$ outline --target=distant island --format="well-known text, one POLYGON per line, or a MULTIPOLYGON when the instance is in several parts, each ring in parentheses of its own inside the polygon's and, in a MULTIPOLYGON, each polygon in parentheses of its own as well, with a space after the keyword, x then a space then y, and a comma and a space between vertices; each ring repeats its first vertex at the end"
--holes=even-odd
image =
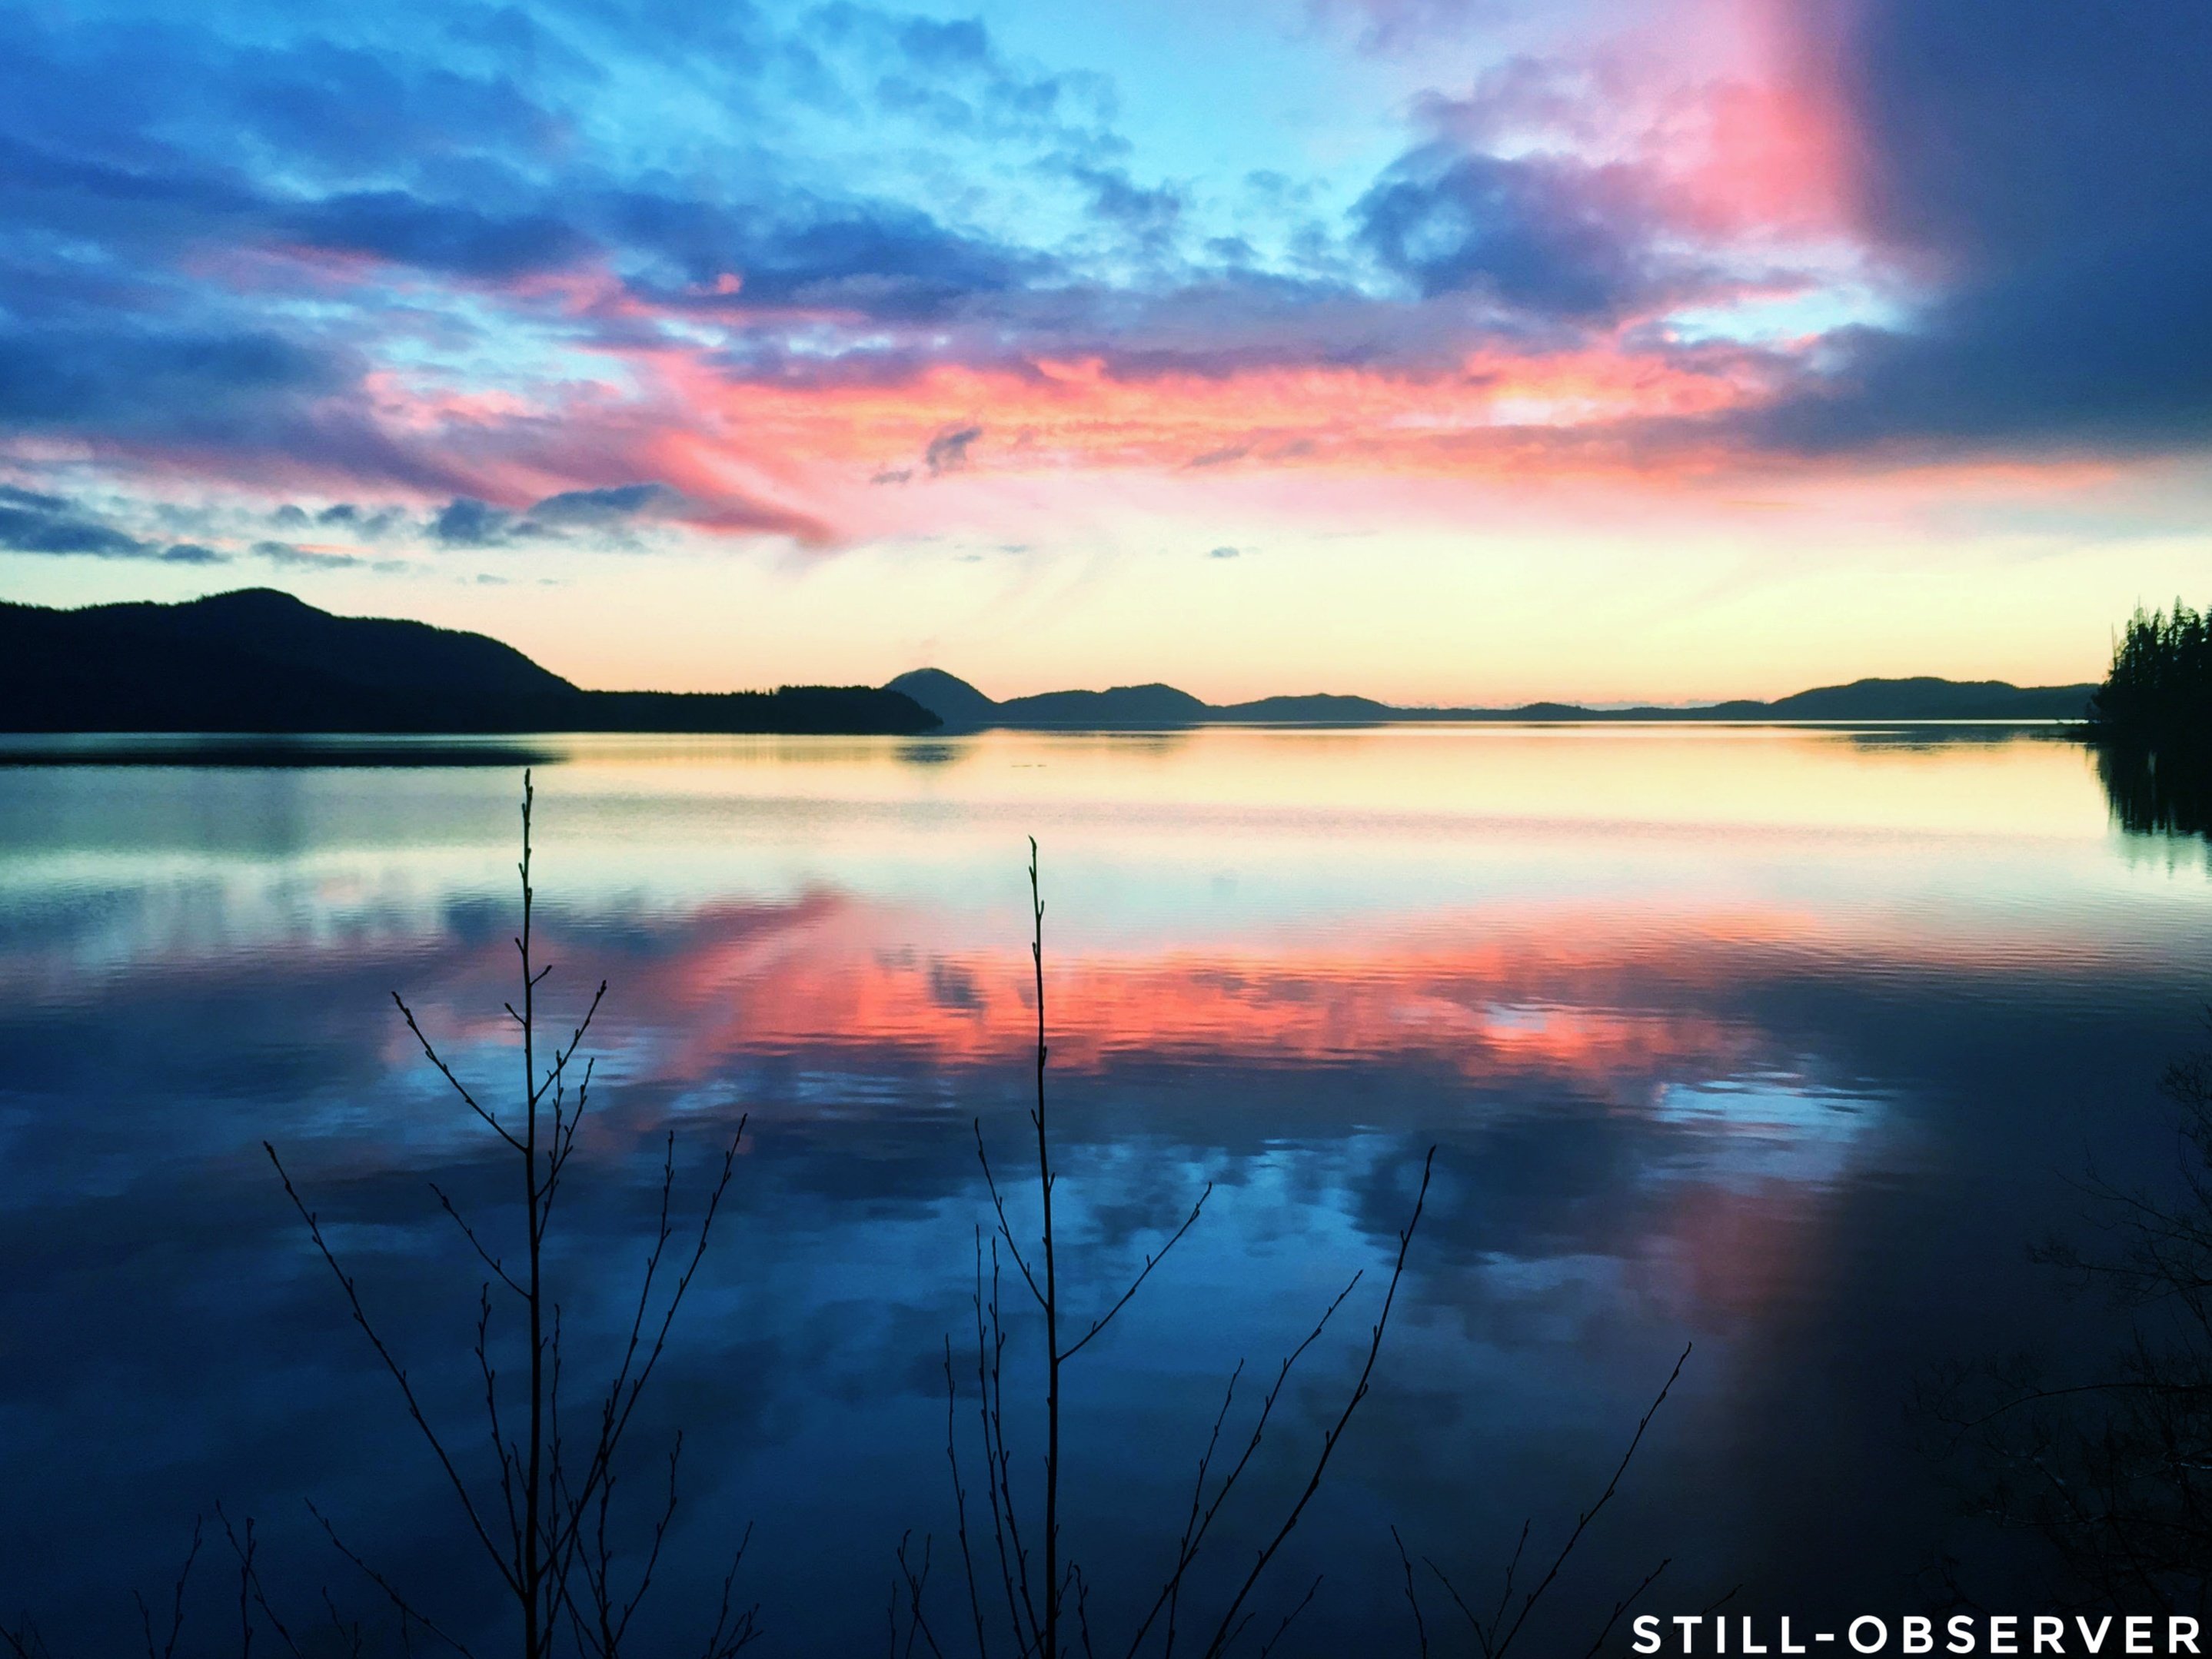
POLYGON ((2096 687, 2091 684, 2023 688, 2002 681, 1958 682, 1938 678, 1873 678, 1803 691, 1771 702, 1740 700, 1701 706, 1597 708, 1554 702, 1508 708, 1432 708, 1395 706, 1359 696, 1328 694, 1279 696, 1215 706, 1168 684, 1152 684, 1099 690, 1063 690, 995 702, 969 684, 942 670, 926 668, 901 675, 888 684, 957 730, 1006 727, 1027 729, 1164 730, 1204 725, 1353 726, 1451 722, 1736 721, 2077 721, 2084 719, 2096 687))
POLYGON ((0 731, 22 733, 509 734, 565 732, 914 735, 994 728, 1158 731, 1212 725, 1364 726, 1421 722, 2081 720, 2094 686, 2033 687, 1927 678, 1862 680, 1766 702, 1736 701, 1691 708, 1594 708, 1548 702, 1507 708, 1400 707, 1356 696, 1315 694, 1215 706, 1165 684, 1052 692, 998 701, 949 672, 927 668, 901 675, 883 687, 809 685, 726 694, 584 690, 495 639, 411 621, 335 616, 279 591, 250 588, 178 604, 123 603, 65 610, 0 602, 0 731))
POLYGON ((0 602, 0 731, 17 732, 121 732, 468 734, 566 732, 914 734, 936 730, 939 719, 896 691, 866 687, 789 686, 769 691, 712 693, 585 690, 492 638, 405 620, 337 617, 279 591, 250 588, 179 604, 123 603, 65 611, 0 602))

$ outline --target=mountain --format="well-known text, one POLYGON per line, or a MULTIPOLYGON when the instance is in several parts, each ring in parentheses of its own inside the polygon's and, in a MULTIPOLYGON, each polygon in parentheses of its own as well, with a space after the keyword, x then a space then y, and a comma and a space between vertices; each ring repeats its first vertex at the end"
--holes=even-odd
POLYGON ((1074 690, 1052 692, 1012 699, 997 705, 997 723, 1036 727, 1134 729, 1180 726, 1207 721, 1215 713, 1205 702, 1174 687, 1156 684, 1113 688, 1102 691, 1074 690))
POLYGON ((1239 723, 1299 724, 1365 724, 1403 719, 1407 712, 1365 697, 1331 694, 1276 696, 1221 708, 1216 714, 1220 720, 1239 723))
POLYGON ((999 705, 975 688, 945 671, 926 668, 902 674, 886 684, 883 690, 902 694, 949 726, 980 726, 993 724, 999 705))
POLYGON ((583 690, 496 639, 410 621, 336 616, 273 590, 243 590, 175 605, 125 603, 67 611, 0 602, 0 731, 280 733, 489 733, 569 731, 907 733, 997 726, 1044 729, 1166 730, 1211 724, 1361 725, 1432 721, 1799 720, 1878 721, 2083 719, 2092 686, 2033 687, 1927 678, 1865 680, 1801 692, 1769 702, 1740 701, 1690 708, 1593 709, 1551 702, 1508 708, 1418 708, 1331 694, 1277 696, 1216 707, 1165 684, 1048 692, 1000 702, 943 670, 918 669, 881 687, 786 687, 772 691, 705 694, 583 690))
POLYGON ((1894 679, 1862 679, 1847 685, 1814 689, 1784 697, 1767 706, 1769 717, 1796 720, 1934 719, 1960 720, 2083 719, 2094 685, 2021 688, 2002 681, 1955 682, 1928 677, 1894 679))
POLYGON ((1159 684, 1092 690, 1057 691, 996 702, 966 682, 940 669, 925 668, 900 675, 883 689, 904 693, 951 728, 978 728, 993 726, 1108 730, 1176 728, 1218 720, 1220 712, 1186 692, 1159 684))
POLYGON ((864 687, 790 687, 770 692, 692 694, 584 690, 496 640, 410 621, 334 616, 275 590, 243 590, 175 605, 128 603, 66 611, 0 602, 0 730, 20 732, 398 732, 472 733, 589 730, 710 732, 915 732, 934 729, 938 720, 906 696, 864 687))
POLYGON ((930 668, 902 675, 885 688, 905 692, 956 730, 989 727, 1122 730, 1170 729, 1200 725, 1258 724, 1316 726, 1459 721, 1536 722, 1666 721, 1936 721, 2081 720, 2094 685, 2021 688, 2000 681, 1955 682, 1932 677, 1862 679, 1845 685, 1815 688, 1770 702, 1742 700, 1687 708, 1644 707, 1603 709, 1544 702, 1508 708, 1396 707, 1364 697, 1331 694, 1279 696, 1229 705, 1211 705, 1167 684, 1042 693, 999 702, 945 671, 930 668))

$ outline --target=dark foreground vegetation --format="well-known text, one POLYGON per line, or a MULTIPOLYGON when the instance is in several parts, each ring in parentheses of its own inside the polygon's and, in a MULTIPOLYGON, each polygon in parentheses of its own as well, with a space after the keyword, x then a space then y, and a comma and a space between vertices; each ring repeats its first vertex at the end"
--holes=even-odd
POLYGON ((2212 753, 2212 617, 2177 601, 2171 612, 2136 611, 2115 647, 2111 669, 2092 701, 2092 722, 2100 739, 2115 745, 2201 757, 2212 753))
POLYGON ((936 729, 938 719, 901 694, 865 687, 799 686, 769 691, 707 694, 585 690, 489 637, 399 620, 336 617, 275 590, 243 590, 179 605, 118 604, 70 611, 0 603, 0 730, 24 732, 483 733, 605 732, 915 734, 936 729))
MULTIPOLYGON (((360 1336, 362 1363, 383 1373, 445 1501, 417 1523, 453 1561, 474 1563, 477 1589, 460 1604, 355 1547, 346 1517, 301 1494, 329 1549, 323 1561, 271 1560, 256 1517, 216 1509, 191 1523, 173 1584, 133 1595, 146 1659, 265 1652, 302 1659, 423 1652, 615 1659, 672 1653, 727 1659, 762 1641, 788 1653, 821 1651, 810 1631, 763 1631, 742 1588, 746 1528, 731 1538, 720 1594, 642 1623, 682 1492, 684 1433, 641 1444, 641 1408, 711 1244, 746 1128, 742 1118, 690 1202, 679 1194, 675 1135, 660 1148, 657 1212, 617 1328, 590 1341, 562 1311, 582 1290, 552 1244, 580 1134, 599 1121, 586 1043, 606 984, 556 1023, 540 996, 551 967, 533 954, 532 796, 525 775, 514 998, 503 1007, 520 1052, 515 1089, 501 1099, 456 1073, 398 992, 392 998, 410 1041, 506 1172, 504 1203, 463 1202, 434 1183, 431 1192, 473 1257, 468 1368, 480 1381, 475 1410, 456 1412, 416 1379, 431 1368, 392 1340, 349 1262, 345 1227, 264 1143, 279 1183, 360 1336)), ((1101 1586, 1067 1518, 1082 1423, 1064 1401, 1063 1379, 1110 1325, 1138 1312, 1152 1274, 1202 1220, 1210 1185, 1153 1253, 1105 1272, 1072 1255, 1054 1218, 1061 1179, 1050 1109, 1043 906, 1033 842, 1030 865, 1035 1089, 1024 1144, 994 1160, 979 1117, 971 1124, 989 1210, 976 1219, 971 1328, 942 1344, 951 1536, 915 1530, 884 1541, 884 1578, 856 1563, 855 1579, 889 1584, 884 1626, 892 1657, 965 1652, 1016 1659, 1297 1652, 1298 1620, 1325 1591, 1325 1574, 1289 1580, 1285 1545, 1320 1502, 1333 1460, 1383 1375, 1386 1340, 1430 1191, 1435 1148, 1423 1162, 1384 1283, 1356 1272, 1274 1364, 1226 1376, 1218 1411, 1171 1450, 1121 1448, 1120 1456, 1196 1457, 1187 1498, 1151 1528, 1158 1576, 1101 1586), (1334 1401, 1290 1403, 1302 1360, 1343 1346, 1351 1379, 1334 1401), (1334 1334, 1364 1308, 1368 1323, 1346 1344, 1334 1334)), ((1669 1565, 1664 1559, 1625 1587, 1563 1589, 1572 1559, 1610 1503, 1690 1354, 1686 1347, 1601 1490, 1547 1547, 1525 1527, 1494 1594, 1464 1590, 1424 1552, 1457 1540, 1394 1538, 1407 1619, 1371 1650, 1500 1658, 1522 1650, 1600 1651, 1669 1565)), ((3 1659, 76 1659, 22 1612, 0 1620, 3 1659)))
MULTIPOLYGON (((2034 1252, 2063 1283, 2111 1300, 2124 1314, 2127 1339, 2110 1353, 2024 1354, 1962 1363, 1927 1380, 1920 1402, 1973 1516, 2002 1534, 2040 1540, 2050 1570, 2045 1593, 2051 1607, 2094 1612, 2178 1613, 2212 1621, 2212 1048, 2172 1064, 2161 1090, 2177 1115, 2175 1175, 2161 1188, 2120 1187, 2091 1170, 2084 1182, 2096 1243, 2045 1243, 2034 1252)), ((2212 834, 2212 618, 2177 601, 2170 612, 2137 610, 2116 642, 2111 670, 2093 699, 2089 727, 2100 779, 2121 826, 2134 834, 2212 834)), ((1975 1605, 1978 1588, 1943 1565, 1943 1593, 1957 1605, 1975 1605)))
POLYGON ((2122 826, 2137 833, 2212 834, 2212 617, 2177 601, 2171 612, 2136 611, 2116 645, 2110 672, 2092 699, 2090 732, 2097 746, 2100 773, 2122 826))
MULTIPOLYGON (((2128 1338, 2117 1351, 2099 1356, 2029 1354, 1959 1366, 1930 1380, 1923 1404, 1942 1433, 1939 1450, 1955 1462, 1969 1512, 2002 1532, 2040 1540, 2051 1569, 2044 1595, 2055 1610, 2187 1615, 2212 1623, 2212 1048, 2176 1062, 2164 1078, 2164 1093, 2179 1112, 2177 1177, 2161 1191, 2118 1186, 2091 1173, 2087 1184, 2100 1242, 2087 1248, 2061 1243, 2041 1246, 2036 1254, 2076 1289, 2109 1297, 2127 1310, 2128 1338)), ((1977 1587, 1952 1579, 1948 1587, 1955 1602, 1973 1605, 1977 1587)))

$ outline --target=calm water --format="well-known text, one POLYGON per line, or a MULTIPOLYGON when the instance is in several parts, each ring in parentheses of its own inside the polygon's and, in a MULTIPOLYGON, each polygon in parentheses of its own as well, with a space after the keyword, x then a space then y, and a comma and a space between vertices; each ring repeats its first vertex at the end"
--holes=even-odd
MULTIPOLYGON (((2212 890, 2200 844, 2119 834, 2084 753, 2059 741, 1776 731, 1495 729, 893 740, 591 740, 544 744, 538 772, 541 939, 556 1012, 611 981, 598 1048, 605 1099, 567 1231, 568 1316, 580 1344, 609 1330, 649 1223, 662 1133, 677 1130, 686 1182, 742 1112, 752 1117, 732 1204, 638 1443, 687 1426, 686 1498, 659 1603, 679 1632, 747 1520, 757 1523, 744 1580, 781 1652, 875 1650, 900 1534, 947 1533, 943 1343, 971 1341, 974 1236, 986 1209, 970 1121, 1018 1167, 1030 1005, 1024 837, 1042 842, 1071 1302, 1103 1293, 1213 1181, 1206 1218, 1071 1377, 1070 1547, 1091 1565, 1102 1616, 1158 1571, 1224 1380, 1240 1357, 1269 1372, 1355 1268, 1370 1273, 1269 1435, 1255 1522, 1294 1476, 1346 1385, 1426 1146, 1439 1172, 1375 1390, 1275 1587, 1285 1604, 1326 1569, 1301 1651, 1367 1651, 1407 1632, 1389 1534, 1487 1583, 1526 1516, 1553 1539, 1592 1496, 1685 1341, 1695 1352, 1557 1612, 1577 1616, 1671 1557, 1653 1611, 1692 1611, 1736 1583, 1747 1611, 1910 1611, 1914 1572, 1960 1534, 1905 1409, 1913 1376, 1944 1357, 2101 1341, 2098 1310, 2060 1298, 2025 1247, 2077 1221, 2081 1168, 2156 1174, 2171 1146, 2152 1085, 2212 994, 2212 890)), ((198 1512, 259 1516, 272 1586, 370 1605, 301 1507, 311 1496, 358 1547, 467 1623, 472 1578, 447 1498, 277 1188, 260 1143, 277 1144, 426 1389, 468 1425, 476 1273, 425 1182, 488 1195, 495 1165, 412 1047, 389 1001, 400 989, 468 1078, 507 1086, 517 767, 15 766, 0 787, 0 1601, 94 1652, 135 1623, 128 1591, 165 1588, 198 1512)))

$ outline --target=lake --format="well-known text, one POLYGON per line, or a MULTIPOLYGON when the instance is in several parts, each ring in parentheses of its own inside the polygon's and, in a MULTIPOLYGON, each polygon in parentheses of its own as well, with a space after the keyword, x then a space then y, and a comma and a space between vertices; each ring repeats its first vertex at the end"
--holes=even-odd
MULTIPOLYGON (((2038 1238, 2081 1229, 2082 1173, 2153 1180, 2172 1165, 2160 1071, 2196 1045, 2212 982, 2212 886, 2201 841, 2120 830, 2084 750, 2034 732, 1489 726, 887 739, 586 738, 279 754, 17 744, 16 757, 120 762, 0 767, 0 1608, 30 1610, 61 1653, 135 1644, 134 1587, 163 1601, 198 1515, 256 1516, 269 1587, 309 1623, 324 1585, 348 1608, 378 1605, 302 1504, 465 1630, 485 1607, 463 1521, 275 1178, 273 1142, 428 1398, 475 1449, 477 1265, 428 1183, 497 1218, 506 1167, 407 1036, 393 991, 487 1099, 510 1097, 520 762, 534 758, 541 1004, 571 1021, 604 976, 594 1102, 553 1255, 578 1358, 619 1334, 674 1131, 680 1212, 749 1114, 728 1206, 637 1427, 639 1498, 681 1425, 684 1498, 650 1607, 694 1648, 732 1543, 754 1526, 740 1583, 778 1653, 875 1650, 902 1534, 933 1534, 936 1617, 963 1623, 945 1450, 947 1336, 970 1431, 977 1230, 988 1220, 975 1120, 1024 1226, 1032 1028, 1025 838, 1041 846, 1062 1277, 1087 1322, 1213 1182, 1203 1218, 1069 1375, 1066 1534, 1105 1626, 1161 1578, 1225 1379, 1245 1360, 1232 1427, 1353 1272, 1366 1275, 1287 1389, 1217 1558, 1225 1571, 1294 1492, 1353 1379, 1428 1146, 1437 1171, 1370 1395, 1270 1583, 1268 1625, 1324 1575, 1281 1653, 1412 1650, 1392 1528, 1469 1588, 1494 1586, 1525 1517, 1542 1560, 1597 1494, 1686 1343, 1682 1376, 1530 1640, 1581 1653, 1613 1601, 1665 1559, 1650 1610, 1690 1613, 1741 1584, 1733 1608, 1811 1616, 1918 1610, 1921 1573, 1947 1547, 2001 1583, 2010 1558, 1963 1522, 1908 1401, 1931 1366, 2034 1346, 2094 1355, 2111 1323, 2027 1257, 2038 1238)), ((1016 1317, 1006 1365, 1018 1454, 1032 1456, 1035 1330, 1016 1317)), ((210 1644, 236 1578, 218 1534, 195 1583, 210 1644)))

